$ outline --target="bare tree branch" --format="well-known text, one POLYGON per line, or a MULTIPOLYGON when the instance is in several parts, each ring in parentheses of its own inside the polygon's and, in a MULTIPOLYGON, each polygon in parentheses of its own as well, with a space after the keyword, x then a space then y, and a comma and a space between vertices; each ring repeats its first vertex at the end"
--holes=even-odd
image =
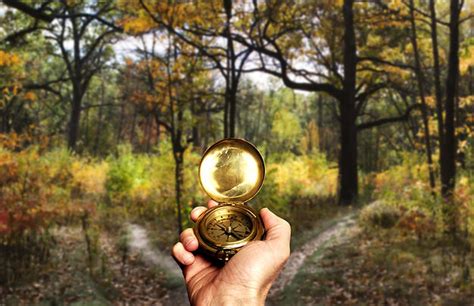
POLYGON ((362 130, 367 129, 386 124, 408 120, 412 111, 416 109, 420 109, 422 108, 422 104, 414 104, 407 108, 404 114, 400 115, 400 116, 384 118, 370 122, 362 123, 357 125, 357 131, 361 131, 362 130))

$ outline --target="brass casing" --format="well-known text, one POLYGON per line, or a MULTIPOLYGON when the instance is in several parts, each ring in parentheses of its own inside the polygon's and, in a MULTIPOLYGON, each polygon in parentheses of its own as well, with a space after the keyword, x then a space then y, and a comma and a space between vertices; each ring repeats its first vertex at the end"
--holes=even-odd
POLYGON ((199 179, 201 186, 208 195, 219 204, 209 209, 199 217, 194 228, 194 232, 198 240, 202 252, 217 260, 226 262, 250 241, 261 240, 264 235, 264 227, 259 215, 255 210, 248 206, 246 202, 253 198, 260 189, 264 181, 265 169, 263 158, 257 149, 250 143, 241 139, 227 138, 219 141, 209 147, 203 155, 199 167, 199 179), (249 221, 249 233, 243 238, 236 241, 220 241, 214 238, 208 232, 210 222, 217 223, 220 217, 236 216, 249 221))
POLYGON ((225 204, 220 204, 209 209, 199 217, 194 228, 194 232, 199 242, 201 250, 207 255, 215 259, 226 262, 242 248, 248 243, 255 240, 261 240, 264 234, 264 228, 261 220, 257 212, 247 205, 225 204), (251 233, 245 238, 236 242, 222 243, 214 241, 206 236, 206 222, 224 213, 232 214, 239 213, 244 214, 251 217, 252 221, 253 221, 251 233))

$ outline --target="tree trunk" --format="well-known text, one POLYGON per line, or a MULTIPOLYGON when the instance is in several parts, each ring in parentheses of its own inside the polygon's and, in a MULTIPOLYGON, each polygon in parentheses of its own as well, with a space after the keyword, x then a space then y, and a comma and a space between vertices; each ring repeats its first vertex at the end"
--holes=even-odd
POLYGON ((340 124, 340 140, 341 147, 339 159, 339 203, 343 205, 349 205, 356 201, 358 193, 357 153, 357 137, 356 120, 355 95, 356 91, 355 87, 356 83, 356 65, 357 61, 356 54, 356 47, 353 14, 353 0, 345 0, 343 5, 344 25, 344 74, 343 95, 340 101, 340 111, 341 115, 340 124))
POLYGON ((357 133, 355 121, 355 108, 343 107, 341 109, 340 143, 341 145, 339 160, 339 203, 342 205, 350 205, 356 200, 358 193, 358 183, 357 160, 357 133))
POLYGON ((200 99, 196 99, 192 102, 191 107, 191 111, 194 119, 192 129, 192 140, 193 146, 194 148, 199 150, 199 153, 202 149, 201 147, 200 130, 200 126, 202 118, 201 119, 202 115, 201 115, 204 111, 204 104, 198 102, 201 102, 200 99), (199 104, 200 106, 200 113, 198 114, 196 110, 196 106, 199 104))
POLYGON ((455 107, 457 96, 459 69, 459 21, 460 7, 459 0, 450 0, 450 22, 449 27, 450 31, 449 42, 448 73, 446 82, 445 119, 444 159, 446 163, 442 163, 441 175, 442 187, 442 195, 447 199, 451 198, 455 187, 456 165, 456 150, 455 119, 455 107))
POLYGON ((152 130, 152 118, 149 113, 146 114, 145 127, 145 132, 144 134, 146 139, 145 140, 145 151, 147 154, 150 153, 151 146, 152 130))
POLYGON ((102 81, 101 86, 101 104, 99 107, 98 115, 98 119, 96 133, 94 141, 94 147, 93 149, 94 155, 97 155, 99 147, 101 131, 102 131, 103 121, 102 117, 103 109, 105 102, 105 90, 104 81, 102 81))
POLYGON ((122 101, 120 108, 120 115, 118 124, 117 129, 116 145, 118 145, 120 142, 122 137, 123 125, 125 117, 125 102, 122 101))
POLYGON ((410 12, 411 34, 411 39, 415 60, 415 71, 417 79, 419 93, 422 105, 422 115, 424 134, 425 150, 427 157, 429 176, 429 180, 432 191, 434 193, 435 184, 435 180, 432 157, 432 153, 431 140, 429 126, 428 113, 428 109, 425 97, 424 82, 424 77, 423 75, 417 42, 417 37, 414 10, 415 9, 413 0, 410 0, 410 12))
POLYGON ((68 140, 68 145, 69 149, 75 151, 77 143, 79 131, 80 116, 81 112, 82 95, 79 90, 78 85, 74 86, 73 90, 72 109, 69 123, 68 140))
POLYGON ((211 128, 210 130, 211 124, 211 112, 209 108, 209 107, 206 106, 205 117, 205 129, 203 143, 203 147, 205 150, 208 146, 209 142, 209 136, 211 132, 211 128))
MULTIPOLYGON (((430 22, 431 32, 432 47, 434 70, 434 83, 435 89, 436 107, 437 119, 438 133, 440 152, 440 164, 445 162, 443 146, 444 148, 444 129, 443 110, 442 99, 441 76, 439 58, 437 31, 435 0, 430 0, 430 10, 431 18, 430 22)), ((443 167, 440 165, 441 169, 443 167)))
POLYGON ((182 194, 183 176, 183 152, 180 150, 174 150, 175 168, 175 190, 177 213, 178 237, 183 230, 182 222, 181 203, 182 194))
MULTIPOLYGON (((223 121, 224 133, 224 138, 227 138, 229 134, 228 127, 229 129, 229 89, 226 87, 229 85, 226 85, 225 99, 224 104, 224 117, 223 121)), ((227 79, 226 82, 228 82, 227 79)))
POLYGON ((227 39, 227 51, 226 55, 227 59, 226 84, 226 90, 225 99, 226 97, 224 116, 224 124, 226 124, 224 130, 224 137, 228 137, 232 138, 235 137, 236 111, 238 80, 236 74, 236 60, 231 30, 232 6, 232 0, 223 0, 223 3, 226 15, 226 26, 225 30, 227 39))
MULTIPOLYGON (((237 88, 233 88, 232 88, 229 99, 229 115, 228 113, 229 119, 229 124, 228 133, 229 131, 228 137, 232 138, 235 137, 236 117, 236 110, 237 98, 236 94, 237 92, 237 88)), ((238 85, 233 83, 233 87, 235 86, 236 87, 238 85)))
POLYGON ((132 122, 131 122, 129 139, 130 143, 132 146, 132 148, 135 144, 135 130, 138 113, 138 111, 137 106, 134 106, 133 114, 132 118, 132 122))

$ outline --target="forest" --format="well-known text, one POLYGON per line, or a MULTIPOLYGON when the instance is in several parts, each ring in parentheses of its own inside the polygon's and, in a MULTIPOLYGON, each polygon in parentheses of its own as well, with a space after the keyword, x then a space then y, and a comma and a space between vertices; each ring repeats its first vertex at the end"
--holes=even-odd
POLYGON ((267 171, 263 187, 249 205, 257 209, 267 207, 292 225, 291 256, 268 296, 267 305, 473 305, 474 297, 474 1, 456 0, 241 0, 166 0, 1 0, 0 5, 0 305, 186 305, 188 301, 181 271, 169 252, 183 230, 194 225, 188 216, 194 207, 205 204, 209 198, 199 185, 198 166, 205 149, 222 138, 242 138, 254 144, 263 155, 267 171))

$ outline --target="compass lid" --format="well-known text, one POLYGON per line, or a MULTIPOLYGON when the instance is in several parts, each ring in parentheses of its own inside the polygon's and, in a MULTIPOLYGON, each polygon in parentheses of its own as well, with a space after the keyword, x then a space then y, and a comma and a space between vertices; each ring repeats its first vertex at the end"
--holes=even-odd
POLYGON ((207 194, 214 200, 220 203, 243 203, 248 201, 254 197, 258 192, 263 184, 265 173, 264 161, 259 151, 250 143, 241 139, 227 138, 219 141, 208 148, 202 157, 199 168, 199 179, 202 187, 207 194))

